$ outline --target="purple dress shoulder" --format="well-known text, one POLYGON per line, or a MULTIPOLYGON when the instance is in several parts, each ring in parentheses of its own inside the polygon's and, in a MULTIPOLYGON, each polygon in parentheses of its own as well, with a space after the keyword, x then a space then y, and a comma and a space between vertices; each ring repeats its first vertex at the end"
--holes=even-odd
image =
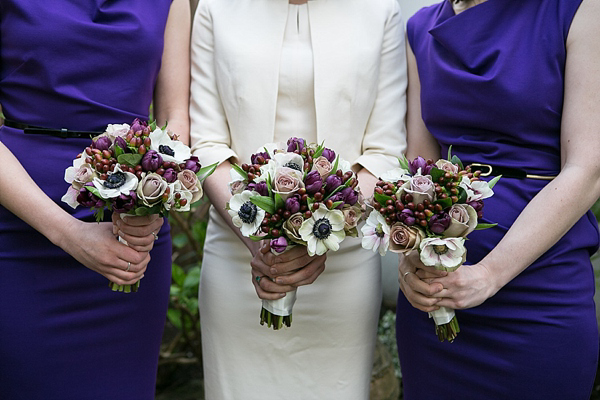
MULTIPOLYGON (((152 258, 138 293, 127 294, 110 291, 106 278, 85 267, 5 209, 0 206, 0 398, 10 400, 153 399, 159 350, 168 302, 171 261, 169 227, 165 225, 151 254, 152 258)), ((167 0, 75 0, 39 1, 1 0, 0 5, 0 103, 7 119, 36 126, 101 132, 109 123, 130 123, 135 118, 147 119, 154 88, 162 57, 164 32, 171 1, 167 0)), ((89 144, 90 139, 67 139, 43 135, 26 135, 23 131, 3 126, 0 130, 0 141, 12 151, 43 191, 68 212, 85 222, 95 220, 88 209, 73 210, 59 200, 69 187, 63 177, 73 158, 89 144)))
MULTIPOLYGON (((408 21, 407 36, 416 58, 421 84, 422 116, 427 127, 441 145, 441 154, 446 155, 449 146, 466 163, 476 162, 526 170, 529 174, 556 175, 560 170, 560 131, 563 104, 567 33, 581 0, 490 0, 456 15, 448 1, 422 9, 408 21)), ((413 308, 401 293, 398 300, 397 321, 398 345, 406 400, 439 399, 451 400, 502 399, 588 400, 598 364, 598 334, 594 301, 594 277, 589 257, 598 247, 599 237, 596 219, 588 211, 561 240, 495 295, 478 307, 456 311, 461 331, 454 343, 439 343, 427 314, 413 308)), ((485 222, 498 222, 498 227, 472 233, 467 242, 467 263, 476 264, 498 243, 527 204, 548 182, 543 180, 502 178, 494 188, 495 196, 485 201, 485 222)))

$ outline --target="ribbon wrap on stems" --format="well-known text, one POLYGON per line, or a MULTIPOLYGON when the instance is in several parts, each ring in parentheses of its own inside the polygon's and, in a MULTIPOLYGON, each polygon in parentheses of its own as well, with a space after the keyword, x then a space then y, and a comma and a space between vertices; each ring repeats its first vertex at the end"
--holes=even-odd
MULTIPOLYGON (((260 316, 261 320, 260 321, 261 325, 267 324, 268 327, 274 330, 278 330, 285 326, 290 327, 292 322, 292 309, 297 297, 297 289, 287 292, 285 297, 275 300, 262 300, 262 307, 260 316)), ((277 252, 271 248, 271 252, 276 255, 284 253, 277 252)), ((294 245, 289 245, 284 251, 291 249, 294 245)))

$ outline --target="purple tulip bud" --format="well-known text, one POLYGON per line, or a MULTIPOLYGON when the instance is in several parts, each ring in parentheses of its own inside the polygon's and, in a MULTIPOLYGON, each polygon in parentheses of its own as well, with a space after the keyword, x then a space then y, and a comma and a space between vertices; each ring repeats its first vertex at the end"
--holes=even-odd
POLYGON ((115 145, 119 147, 125 152, 129 152, 129 150, 126 142, 122 137, 118 136, 115 140, 115 145))
POLYGON ((141 165, 144 171, 155 171, 162 166, 163 161, 162 157, 159 153, 154 150, 149 150, 143 157, 141 161, 141 165))
POLYGON ((84 186, 80 188, 79 193, 77 197, 77 202, 85 207, 92 208, 104 208, 104 201, 85 188, 87 186, 94 187, 93 183, 89 182, 84 185, 84 186))
POLYGON ((113 211, 120 213, 125 213, 131 210, 135 207, 137 199, 136 191, 130 191, 129 195, 122 194, 112 200, 112 205, 113 211))
POLYGON ((101 136, 99 137, 93 141, 92 146, 94 148, 102 151, 103 150, 109 150, 109 149, 112 144, 111 140, 107 137, 105 136, 101 136))
POLYGON ((304 181, 306 190, 309 195, 313 195, 317 192, 322 188, 323 182, 317 170, 308 173, 304 181))
POLYGON ((266 182, 262 181, 257 183, 253 182, 252 182, 247 186, 247 190, 254 191, 261 195, 262 196, 268 196, 268 188, 266 182))
POLYGON ((288 139, 287 143, 288 147, 287 150, 288 152, 292 152, 296 150, 300 151, 304 148, 305 144, 304 139, 300 138, 293 137, 289 139, 288 139))
POLYGON ((296 195, 287 198, 285 202, 285 207, 289 212, 293 214, 298 212, 300 209, 300 196, 296 195))
POLYGON ((419 156, 412 161, 408 162, 409 166, 409 170, 412 175, 415 175, 418 171, 419 168, 421 168, 421 174, 424 175, 428 175, 434 166, 433 164, 427 164, 426 160, 422 157, 419 156))
POLYGON ((166 169, 163 175, 163 177, 168 183, 172 183, 176 181, 174 180, 177 180, 177 173, 173 168, 169 168, 167 169, 166 169))
POLYGON ((336 155, 334 151, 330 149, 326 148, 325 148, 322 153, 322 156, 326 158, 330 163, 333 163, 335 161, 336 155))
POLYGON ((333 203, 340 202, 342 202, 336 208, 336 209, 340 209, 345 205, 344 196, 340 191, 329 198, 333 203))
POLYGON ((358 200, 358 194, 353 188, 349 187, 340 191, 340 192, 343 196, 345 204, 352 205, 356 204, 358 200))
POLYGON ((139 120, 141 119, 136 118, 133 122, 131 126, 131 130, 135 133, 136 132, 141 131, 148 126, 147 123, 147 122, 139 120))
POLYGON ((416 219, 414 215, 413 211, 410 210, 406 208, 400 212, 396 214, 398 220, 408 226, 412 226, 416 223, 416 219))
POLYGON ((449 226, 451 222, 451 217, 445 212, 441 214, 434 214, 430 219, 428 223, 430 230, 436 234, 440 234, 444 232, 449 226))
POLYGON ((484 202, 482 200, 478 200, 476 201, 472 201, 467 204, 474 208, 476 212, 480 212, 482 211, 484 206, 484 202))
POLYGON ((185 163, 184 169, 191 170, 192 172, 196 173, 202 168, 198 158, 199 157, 193 156, 186 160, 185 163))
POLYGON ((271 249, 278 253, 283 253, 286 249, 288 245, 287 239, 282 236, 276 239, 272 239, 270 243, 271 249))
POLYGON ((257 157, 259 156, 262 156, 264 160, 269 160, 270 158, 269 153, 265 152, 259 152, 251 155, 251 163, 254 164, 261 164, 257 161, 257 157))
POLYGON ((331 175, 326 178, 325 183, 325 187, 326 193, 330 193, 332 192, 343 183, 342 178, 336 175, 331 175))

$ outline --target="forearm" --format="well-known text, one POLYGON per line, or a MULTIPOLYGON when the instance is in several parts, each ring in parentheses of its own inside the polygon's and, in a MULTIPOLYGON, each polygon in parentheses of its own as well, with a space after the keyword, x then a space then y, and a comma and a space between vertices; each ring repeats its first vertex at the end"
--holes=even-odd
POLYGON ((599 176, 600 172, 593 173, 584 167, 573 165, 567 165, 559 175, 534 197, 521 213, 500 243, 482 260, 481 264, 488 268, 494 278, 496 289, 499 289, 514 278, 549 249, 572 227, 600 196, 600 180, 589 178, 599 176))
POLYGON ((375 184, 377 183, 378 179, 365 168, 360 169, 357 174, 360 189, 365 199, 370 199, 373 195, 375 184))
MULTIPOLYGON (((2 162, 0 166, 0 204, 45 236, 55 244, 61 246, 67 227, 77 221, 63 210, 42 191, 32 179, 17 159, 4 144, 0 142, 0 158, 2 162)), ((65 191, 69 188, 65 182, 65 191)))
POLYGON ((231 165, 229 161, 225 161, 219 165, 211 176, 206 179, 203 184, 204 192, 210 200, 215 209, 231 229, 246 246, 253 256, 259 247, 258 243, 242 235, 240 229, 233 225, 231 216, 227 213, 226 206, 231 197, 231 195, 227 183, 231 180, 229 172, 231 165))

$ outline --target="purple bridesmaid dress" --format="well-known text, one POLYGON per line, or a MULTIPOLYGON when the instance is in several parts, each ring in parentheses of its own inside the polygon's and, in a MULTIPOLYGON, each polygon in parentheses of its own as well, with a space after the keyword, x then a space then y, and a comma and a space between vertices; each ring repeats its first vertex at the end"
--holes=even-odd
MULTIPOLYGON (((152 258, 138 293, 128 294, 113 292, 109 289, 107 279, 85 267, 5 209, 0 206, 0 397, 4 400, 30 400, 153 399, 159 350, 168 302, 170 279, 171 251, 168 225, 164 226, 151 254, 152 258)), ((164 31, 170 4, 170 0, 73 0, 39 1, 1 0, 0 5, 0 102, 7 119, 42 127, 92 131, 102 131, 108 123, 130 123, 135 117, 146 119, 162 57, 164 31)), ((0 130, 0 141, 12 151, 43 191, 64 209, 81 220, 94 221, 88 209, 73 210, 60 200, 69 185, 63 180, 65 170, 91 140, 26 134, 19 130, 3 126, 0 130)))
MULTIPOLYGON (((490 0, 456 15, 448 1, 423 9, 408 21, 408 41, 416 57, 421 84, 422 116, 429 130, 441 144, 441 155, 446 156, 449 145, 464 162, 478 162, 526 170, 529 174, 554 175, 560 171, 560 134, 566 52, 565 43, 569 27, 582 0, 490 0)), ((397 314, 398 346, 404 382, 404 398, 408 400, 451 399, 459 400, 504 399, 584 400, 589 398, 597 367, 598 333, 594 302, 594 277, 589 257, 597 249, 599 238, 596 219, 587 212, 561 240, 495 295, 478 307, 456 312, 462 332, 453 343, 439 342, 434 332, 434 324, 425 313, 413 308, 400 293, 397 314)), ((546 185, 546 180, 504 178, 494 187, 495 195, 485 202, 485 222, 498 222, 497 228, 473 232, 467 242, 469 264, 477 263, 497 244, 529 201, 546 185)))

